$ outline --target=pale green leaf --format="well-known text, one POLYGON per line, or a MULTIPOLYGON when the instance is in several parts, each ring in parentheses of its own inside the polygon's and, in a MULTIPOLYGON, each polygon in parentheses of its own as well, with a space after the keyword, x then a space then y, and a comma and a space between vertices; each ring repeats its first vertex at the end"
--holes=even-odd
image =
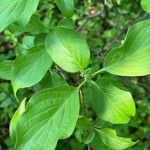
POLYGON ((8 25, 16 21, 20 24, 22 25, 26 25, 29 22, 30 18, 35 11, 36 11, 38 4, 39 0, 12 0, 14 1, 10 0, 0 0, 0 32, 5 29, 8 25))
POLYGON ((141 5, 143 9, 149 13, 150 13, 150 0, 141 0, 141 5))
POLYGON ((105 63, 105 67, 104 69, 108 72, 116 75, 125 76, 141 76, 150 74, 150 20, 145 20, 145 21, 138 23, 129 28, 129 30, 127 34, 124 42, 122 46, 118 48, 111 50, 106 59, 105 63))
POLYGON ((48 89, 43 90, 35 94, 29 101, 26 106, 26 110, 19 118, 15 127, 14 128, 12 123, 9 128, 14 130, 10 130, 10 134, 13 141, 17 150, 42 150, 40 149, 49 150, 54 150, 59 139, 64 139, 69 137, 72 133, 75 127, 78 118, 79 112, 79 99, 78 90, 75 88, 67 86, 62 86, 64 87, 60 87, 48 89))
POLYGON ((44 47, 40 46, 41 47, 34 47, 28 50, 27 51, 25 54, 18 56, 14 63, 12 70, 12 76, 13 74, 12 83, 15 94, 19 88, 21 88, 29 87, 35 84, 41 80, 47 71, 50 67, 52 63, 51 59, 47 53, 44 47))
POLYGON ((7 60, 0 63, 0 78, 7 80, 11 80, 12 76, 12 71, 13 61, 7 60))
POLYGON ((15 129, 17 125, 19 117, 24 113, 26 108, 25 109, 26 99, 23 99, 19 107, 16 111, 11 120, 10 125, 10 129, 9 127, 10 133, 13 140, 15 136, 11 133, 15 132, 15 129))
POLYGON ((68 17, 72 17, 74 10, 74 0, 56 0, 56 3, 59 9, 60 9, 64 16, 68 17))
POLYGON ((46 48, 49 54, 55 63, 65 70, 69 72, 77 72, 82 70, 87 67, 88 63, 89 63, 90 55, 89 49, 85 39, 84 38, 81 34, 71 29, 63 28, 57 28, 50 32, 46 39, 46 48))
POLYGON ((97 114, 99 118, 105 121, 115 124, 119 124, 128 123, 130 119, 130 117, 135 115, 135 105, 131 95, 130 92, 117 81, 112 79, 106 78, 101 78, 101 79, 95 82, 92 81, 91 90, 91 103, 94 110, 97 114))
POLYGON ((96 130, 98 134, 98 135, 103 143, 108 146, 108 148, 115 150, 123 150, 128 148, 136 144, 136 142, 133 142, 130 138, 126 138, 118 137, 115 130, 113 130, 109 128, 104 128, 102 129, 96 130))

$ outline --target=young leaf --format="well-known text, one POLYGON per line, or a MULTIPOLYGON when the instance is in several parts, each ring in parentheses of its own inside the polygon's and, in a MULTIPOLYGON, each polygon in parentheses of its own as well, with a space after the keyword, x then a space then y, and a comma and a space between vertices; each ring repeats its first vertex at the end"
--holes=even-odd
POLYGON ((25 111, 27 109, 25 107, 26 99, 23 99, 19 107, 13 116, 11 120, 10 125, 11 125, 9 129, 10 130, 10 134, 12 134, 11 136, 13 140, 14 138, 13 137, 14 135, 11 133, 15 132, 15 129, 17 125, 19 118, 25 111))
POLYGON ((15 1, 9 0, 0 0, 0 32, 4 30, 8 25, 16 21, 20 24, 24 26, 25 25, 29 22, 30 18, 34 12, 35 12, 38 5, 39 0, 13 0, 15 1))
POLYGON ((27 51, 25 54, 18 56, 14 63, 12 70, 12 76, 13 74, 12 83, 15 94, 19 88, 21 88, 29 87, 35 84, 41 80, 49 68, 51 66, 52 62, 49 56, 44 48, 45 47, 39 46, 41 47, 34 47, 28 50, 27 51))
POLYGON ((72 17, 74 10, 74 0, 56 0, 56 3, 59 9, 60 9, 64 16, 70 18, 68 17, 72 17))
POLYGON ((90 57, 90 54, 88 46, 85 39, 84 38, 81 34, 71 29, 63 28, 57 28, 50 32, 46 39, 46 48, 49 54, 55 63, 65 70, 69 72, 77 72, 84 69, 88 65, 90 57))
POLYGON ((102 129, 96 130, 96 133, 97 131, 99 137, 104 144, 108 146, 108 148, 115 150, 123 150, 128 148, 136 144, 137 143, 130 140, 132 139, 126 138, 118 137, 116 134, 115 130, 113 130, 109 128, 104 128, 102 129))
POLYGON ((122 46, 118 48, 113 49, 108 55, 105 62, 105 70, 110 73, 117 75, 124 76, 141 76, 150 74, 150 20, 147 20, 136 24, 129 28, 129 30, 127 34, 124 42, 122 46))
POLYGON ((12 76, 12 71, 13 61, 7 60, 5 61, 0 63, 0 78, 7 80, 11 80, 12 76))
POLYGON ((101 78, 101 79, 95 82, 92 81, 91 90, 91 103, 94 110, 97 114, 99 118, 103 120, 114 124, 118 124, 121 123, 121 124, 129 122, 130 117, 135 115, 135 105, 131 95, 130 92, 126 91, 128 90, 122 86, 118 81, 107 78, 101 78))
POLYGON ((150 13, 150 0, 141 0, 141 5, 143 9, 149 13, 150 13))
POLYGON ((29 101, 26 106, 26 110, 19 118, 15 127, 14 128, 14 124, 10 124, 10 134, 12 139, 15 144, 15 148, 23 150, 34 149, 54 150, 56 146, 58 139, 64 139, 69 137, 72 133, 75 127, 78 118, 79 112, 79 99, 78 90, 75 88, 67 86, 62 86, 64 87, 60 87, 48 89, 43 90, 35 94, 29 101))

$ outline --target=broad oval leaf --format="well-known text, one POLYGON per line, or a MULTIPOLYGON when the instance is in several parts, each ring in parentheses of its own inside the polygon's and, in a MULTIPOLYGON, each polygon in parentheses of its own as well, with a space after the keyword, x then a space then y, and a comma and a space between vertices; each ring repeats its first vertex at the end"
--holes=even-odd
POLYGON ((97 114, 99 118, 105 121, 115 124, 119 124, 128 123, 130 119, 130 117, 135 115, 135 105, 131 95, 130 92, 128 92, 126 88, 121 85, 118 81, 112 79, 106 78, 101 78, 101 79, 95 82, 91 81, 92 82, 91 87, 91 103, 94 110, 97 114))
POLYGON ((60 9, 64 16, 68 17, 72 17, 74 10, 74 0, 56 0, 56 3, 59 9, 60 9))
POLYGON ((113 130, 109 128, 103 128, 99 130, 97 130, 95 131, 99 134, 96 136, 99 136, 100 140, 109 148, 115 150, 123 150, 128 148, 136 144, 136 142, 133 142, 130 138, 126 138, 118 137, 115 130, 113 130))
POLYGON ((149 13, 150 13, 150 0, 141 0, 141 5, 143 9, 149 13))
POLYGON ((28 149, 37 150, 42 150, 40 149, 49 150, 54 150, 59 139, 64 139, 69 137, 72 133, 75 127, 79 114, 79 99, 78 90, 75 88, 67 86, 63 86, 63 87, 52 88, 43 90, 35 94, 29 101, 26 106, 26 111, 22 114, 20 115, 15 124, 10 124, 10 134, 13 142, 14 142, 16 150, 30 150, 28 149))
POLYGON ((7 60, 5 61, 0 63, 0 78, 7 80, 11 80, 12 76, 12 71, 13 61, 9 60, 7 60))
POLYGON ((47 71, 50 67, 52 63, 51 59, 47 53, 44 47, 42 46, 38 46, 40 47, 34 47, 28 50, 27 51, 26 53, 18 56, 14 63, 12 70, 12 77, 13 75, 12 82, 13 88, 15 93, 20 88, 30 87, 31 86, 35 84, 41 80, 47 71))
POLYGON ((87 44, 86 41, 83 36, 79 33, 71 29, 63 28, 57 28, 50 32, 46 39, 46 47, 47 51, 55 63, 65 70, 69 72, 77 72, 83 70, 88 65, 90 57, 90 52, 87 44))
POLYGON ((118 48, 116 48, 111 51, 110 52, 106 58, 105 64, 105 68, 104 69, 108 72, 116 75, 125 76, 141 76, 150 74, 150 20, 147 20, 136 24, 129 28, 129 30, 127 34, 124 42, 122 46, 118 48))
POLYGON ((26 25, 29 22, 30 18, 34 12, 35 12, 38 5, 39 0, 0 0, 0 32, 6 28, 7 26, 15 21, 16 21, 20 24, 22 25, 26 25))

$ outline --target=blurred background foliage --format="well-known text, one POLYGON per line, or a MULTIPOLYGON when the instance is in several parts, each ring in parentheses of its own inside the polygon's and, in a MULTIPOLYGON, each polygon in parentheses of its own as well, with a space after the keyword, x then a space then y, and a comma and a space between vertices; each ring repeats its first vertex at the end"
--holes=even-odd
MULTIPOLYGON (((106 54, 114 47, 121 44, 129 26, 137 22, 141 21, 150 17, 148 14, 143 11, 140 5, 140 0, 75 0, 75 13, 73 17, 75 29, 81 32, 85 35, 91 51, 91 61, 89 66, 97 70, 102 67, 106 54)), ((136 116, 132 118, 129 124, 123 125, 118 125, 112 126, 117 130, 118 135, 125 137, 130 137, 134 140, 140 140, 132 149, 139 150, 150 150, 150 76, 144 76, 146 77, 135 78, 124 78, 118 77, 126 86, 132 93, 136 104, 137 110, 136 116)), ((13 146, 9 137, 9 123, 12 116, 18 105, 13 94, 12 87, 10 82, 0 79, 0 150, 13 150, 13 146)), ((8 29, 1 33, 0 34, 0 62, 1 62, 7 59, 14 60, 16 55, 31 47, 35 39, 39 42, 44 42, 44 34, 40 34, 35 38, 32 34, 26 33, 21 34, 16 36, 8 29)), ((36 13, 39 17, 43 24, 50 29, 58 25, 70 25, 74 24, 69 20, 65 20, 56 6, 53 0, 40 0, 40 4, 36 13)), ((74 134, 67 140, 59 141, 58 145, 56 149, 59 150, 76 150, 93 149, 83 144, 83 139, 86 138, 86 134, 82 138, 78 133, 77 129, 74 134)), ((79 76, 78 74, 74 75, 64 73, 60 68, 54 67, 53 71, 57 72, 66 79, 68 83, 73 84, 73 85, 77 83, 79 76)), ((24 97, 29 97, 35 92, 39 90, 38 84, 30 88, 24 89, 19 91, 19 99, 22 99, 24 97)), ((86 93, 82 93, 85 99, 85 104, 86 102, 88 106, 88 96, 86 93)), ((86 109, 88 116, 86 117, 92 116, 88 110, 90 109, 86 109)), ((108 125, 106 126, 111 126, 113 125, 108 125)))

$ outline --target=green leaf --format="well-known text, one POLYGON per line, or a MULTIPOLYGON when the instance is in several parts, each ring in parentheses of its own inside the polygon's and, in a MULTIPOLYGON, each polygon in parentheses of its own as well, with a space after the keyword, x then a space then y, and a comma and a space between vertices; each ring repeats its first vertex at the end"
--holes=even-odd
POLYGON ((64 16, 69 17, 67 18, 72 17, 74 10, 74 0, 56 0, 56 3, 59 9, 60 9, 64 16))
POLYGON ((13 141, 17 150, 30 150, 28 149, 39 150, 43 149, 46 150, 54 150, 56 146, 58 139, 64 139, 69 137, 72 133, 75 127, 78 118, 79 112, 79 99, 78 90, 75 88, 67 86, 62 86, 64 87, 60 87, 48 89, 43 90, 35 94, 29 101, 26 106, 26 110, 19 118, 15 127, 12 127, 15 125, 11 124, 10 127, 10 134, 13 141))
POLYGON ((135 115, 135 105, 131 95, 130 92, 128 92, 126 88, 121 85, 118 81, 112 79, 106 78, 100 78, 102 79, 95 81, 97 82, 90 81, 92 82, 91 89, 91 103, 94 110, 97 114, 99 118, 105 121, 115 124, 119 124, 128 123, 130 119, 130 117, 135 115))
POLYGON ((46 39, 46 47, 49 54, 55 63, 65 70, 69 72, 77 72, 82 70, 87 67, 88 63, 89 63, 90 55, 89 49, 85 39, 84 38, 81 34, 71 29, 63 28, 58 28, 50 32, 46 39))
POLYGON ((26 99, 23 99, 19 107, 13 116, 10 123, 10 129, 9 127, 10 133, 11 134, 12 134, 11 136, 13 140, 13 136, 14 136, 12 133, 15 132, 15 129, 17 125, 19 118, 25 111, 26 110, 25 106, 26 102, 26 99))
POLYGON ((40 85, 42 89, 47 88, 57 87, 62 86, 68 85, 67 82, 60 77, 59 74, 58 74, 55 72, 47 72, 44 78, 41 80, 40 85))
POLYGON ((129 28, 129 30, 127 34, 124 42, 122 46, 118 48, 113 49, 108 55, 105 62, 105 67, 104 69, 108 72, 116 75, 125 76, 141 76, 150 74, 150 29, 150 20, 147 20, 136 24, 129 28))
POLYGON ((12 76, 13 74, 12 83, 15 94, 19 88, 21 88, 29 87, 35 84, 41 80, 47 71, 50 67, 52 63, 52 62, 44 47, 40 46, 41 47, 34 47, 28 50, 27 51, 25 54, 18 56, 14 63, 12 70, 12 76))
POLYGON ((141 5, 144 10, 149 13, 150 13, 150 0, 141 0, 141 5))
POLYGON ((0 63, 0 78, 7 80, 11 80, 12 76, 12 71, 13 61, 7 60, 0 63))
POLYGON ((59 26, 62 27, 70 28, 73 29, 74 27, 75 22, 70 18, 63 18, 63 20, 61 21, 59 26))
POLYGON ((25 25, 29 22, 30 18, 35 11, 36 11, 38 4, 39 0, 13 0, 15 1, 9 0, 1 0, 0 3, 0 32, 4 30, 8 25, 16 21, 20 24, 24 26, 25 25))
POLYGON ((112 150, 110 149, 102 142, 98 132, 95 132, 95 135, 93 140, 91 144, 91 146, 93 149, 94 150, 112 150))
POLYGON ((109 128, 102 128, 104 129, 96 130, 100 139, 101 139, 101 141, 111 149, 116 150, 123 150, 128 148, 136 144, 136 142, 133 142, 130 138, 126 138, 118 137, 116 134, 115 130, 113 130, 109 128))

